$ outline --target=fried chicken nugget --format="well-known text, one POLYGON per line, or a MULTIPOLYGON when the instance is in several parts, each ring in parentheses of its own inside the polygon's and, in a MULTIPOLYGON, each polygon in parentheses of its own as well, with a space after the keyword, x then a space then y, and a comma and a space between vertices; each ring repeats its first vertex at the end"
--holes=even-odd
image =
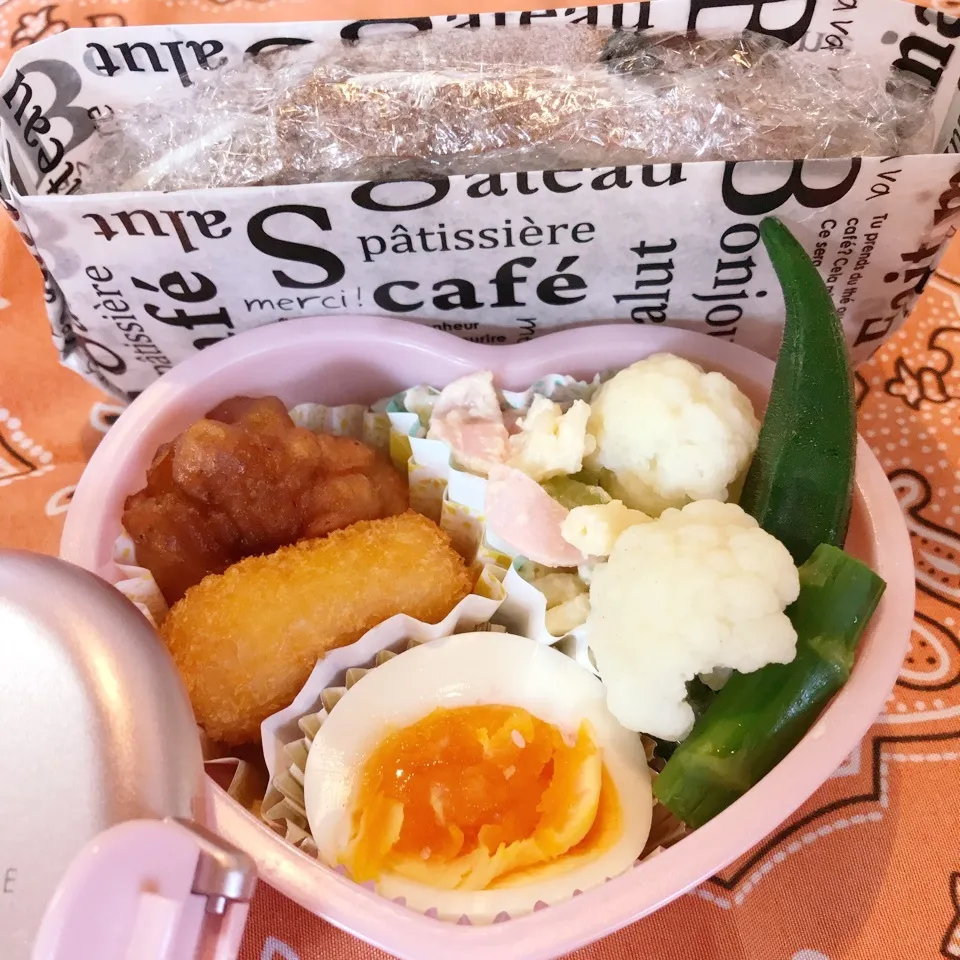
POLYGON ((316 434, 295 424, 277 397, 235 397, 222 403, 157 451, 144 489, 127 498, 122 523, 135 543, 138 562, 150 570, 169 604, 180 599, 188 587, 246 557, 270 553, 282 546, 324 535, 358 521, 383 518, 404 512, 408 506, 407 479, 370 447, 352 438, 316 434))
POLYGON ((391 518, 359 522, 330 536, 285 547, 268 556, 248 558, 190 588, 163 622, 161 633, 185 681, 199 726, 213 739, 233 745, 257 740, 262 720, 290 703, 307 679, 317 660, 333 649, 354 642, 374 626, 399 613, 430 623, 440 622, 472 588, 474 578, 442 529, 422 515, 409 512, 391 518))

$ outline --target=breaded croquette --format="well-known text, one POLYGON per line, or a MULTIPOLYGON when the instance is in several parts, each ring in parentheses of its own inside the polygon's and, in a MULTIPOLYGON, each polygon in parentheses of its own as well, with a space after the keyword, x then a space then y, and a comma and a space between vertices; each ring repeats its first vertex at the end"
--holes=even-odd
POLYGON ((262 720, 292 702, 318 660, 330 650, 354 642, 374 626, 399 613, 430 623, 440 622, 472 588, 474 577, 437 524, 411 511, 391 518, 359 522, 330 536, 285 547, 268 556, 246 558, 219 575, 209 575, 172 608, 162 627, 162 635, 185 681, 198 723, 212 739, 233 745, 257 740, 262 720))
POLYGON ((265 554, 301 540, 323 536, 358 521, 383 518, 404 512, 408 505, 407 479, 384 457, 357 439, 313 433, 295 425, 280 399, 235 397, 221 404, 156 452, 144 489, 127 498, 122 523, 135 543, 138 562, 150 570, 169 604, 180 599, 188 587, 246 557, 265 554))

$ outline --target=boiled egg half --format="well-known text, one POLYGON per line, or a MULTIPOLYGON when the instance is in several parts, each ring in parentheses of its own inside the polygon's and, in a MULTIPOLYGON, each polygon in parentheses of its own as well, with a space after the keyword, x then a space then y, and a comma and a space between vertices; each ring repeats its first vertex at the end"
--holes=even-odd
POLYGON ((356 882, 374 881, 378 892, 424 913, 434 908, 440 918, 482 923, 520 915, 569 898, 629 869, 642 853, 650 830, 652 811, 651 779, 640 737, 624 729, 608 711, 603 683, 561 653, 527 638, 499 633, 474 633, 427 643, 404 653, 366 674, 336 705, 312 742, 304 774, 305 811, 321 858, 330 867, 344 866, 356 882))

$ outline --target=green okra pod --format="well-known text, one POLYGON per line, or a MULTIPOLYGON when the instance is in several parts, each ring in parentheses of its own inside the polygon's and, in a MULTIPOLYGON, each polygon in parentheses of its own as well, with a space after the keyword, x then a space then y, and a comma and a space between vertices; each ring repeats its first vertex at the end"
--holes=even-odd
POLYGON ((778 357, 770 398, 759 436, 758 446, 744 484, 739 505, 788 548, 796 564, 803 564, 820 544, 844 544, 852 505, 856 447, 856 417, 854 385, 842 325, 824 281, 804 249, 780 221, 769 217, 761 223, 761 237, 783 290, 786 311, 783 341, 778 357))
POLYGON ((884 591, 885 582, 865 565, 833 546, 821 545, 800 569, 800 596, 787 611, 798 635, 796 659, 787 664, 772 664, 750 674, 734 674, 695 725, 691 735, 677 747, 655 783, 655 796, 673 813, 693 828, 704 824, 744 794, 789 753, 811 727, 831 697, 840 690, 849 677, 857 646, 884 591))

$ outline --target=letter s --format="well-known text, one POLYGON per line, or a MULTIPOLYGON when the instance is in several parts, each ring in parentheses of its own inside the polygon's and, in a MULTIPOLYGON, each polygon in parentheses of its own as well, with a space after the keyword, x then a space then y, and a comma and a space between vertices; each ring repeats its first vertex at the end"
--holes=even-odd
POLYGON ((325 232, 332 229, 328 214, 324 208, 306 205, 288 204, 271 207, 257 213, 249 220, 247 230, 249 240, 255 248, 266 255, 289 261, 316 265, 325 271, 325 277, 315 280, 297 280, 280 269, 272 271, 277 283, 284 288, 313 289, 325 287, 338 283, 344 276, 347 269, 339 257, 322 247, 279 238, 265 231, 266 223, 272 216, 284 214, 302 216, 325 232))

